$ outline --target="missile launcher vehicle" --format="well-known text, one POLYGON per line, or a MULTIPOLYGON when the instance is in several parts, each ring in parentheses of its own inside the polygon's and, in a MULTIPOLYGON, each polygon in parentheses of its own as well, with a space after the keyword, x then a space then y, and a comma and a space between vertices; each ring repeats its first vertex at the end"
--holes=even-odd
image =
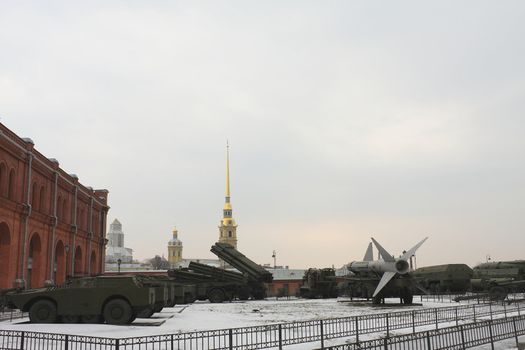
POLYGON ((320 269, 310 268, 304 273, 302 285, 299 290, 300 296, 303 298, 336 298, 338 295, 337 283, 335 273, 335 269, 331 268, 326 268, 320 269))
POLYGON ((187 268, 172 269, 168 270, 168 276, 172 277, 176 282, 194 284, 196 292, 196 298, 199 300, 208 300, 214 303, 220 303, 224 301, 236 299, 245 300, 250 298, 258 300, 266 298, 266 283, 272 282, 273 278, 272 274, 268 271, 248 258, 230 245, 225 243, 216 243, 210 250, 226 263, 238 271, 228 270, 194 262, 191 262, 187 268))
POLYGON ((29 313, 30 321, 34 323, 52 323, 60 321, 70 323, 80 322, 87 323, 96 323, 105 322, 111 324, 129 324, 143 311, 153 308, 156 303, 156 293, 155 288, 143 283, 140 278, 133 276, 99 276, 70 279, 62 285, 35 289, 9 291, 2 296, 2 303, 7 307, 29 313))
POLYGON ((418 285, 431 294, 452 293, 464 293, 470 289, 471 280, 473 275, 473 270, 465 264, 446 264, 442 265, 438 265, 422 267, 414 270, 411 274, 418 285))

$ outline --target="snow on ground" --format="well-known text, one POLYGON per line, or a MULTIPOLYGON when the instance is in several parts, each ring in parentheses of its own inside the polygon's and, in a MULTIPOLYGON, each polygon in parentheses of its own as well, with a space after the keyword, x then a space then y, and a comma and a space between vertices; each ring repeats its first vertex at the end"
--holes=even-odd
MULTIPOLYGON (((317 299, 313 300, 303 299, 278 300, 272 299, 257 301, 236 302, 217 304, 212 304, 208 302, 198 302, 188 305, 178 305, 173 308, 166 308, 149 319, 138 319, 130 326, 118 326, 102 324, 30 324, 27 319, 0 322, 0 329, 32 331, 54 333, 82 335, 90 335, 100 337, 136 337, 150 335, 180 333, 205 330, 210 330, 302 321, 402 311, 418 310, 426 308, 443 307, 458 305, 457 303, 431 302, 423 301, 423 305, 401 306, 373 306, 369 303, 356 303, 341 299, 317 299), (165 321, 161 326, 154 326, 150 323, 165 321)), ((309 349, 320 347, 320 343, 314 342, 289 346, 285 349, 295 350, 300 349, 309 349)), ((512 338, 507 341, 498 343, 497 349, 511 349, 516 344, 512 338)), ((355 339, 340 338, 325 342, 325 346, 341 344, 355 339)), ((381 337, 387 334, 379 334, 361 335, 360 340, 381 337)), ((432 326, 417 327, 416 332, 436 328, 432 326)), ((407 331, 391 331, 391 335, 400 334, 407 331)), ((456 323, 440 324, 440 327, 452 326, 456 323)), ((490 345, 477 349, 491 349, 490 345)), ((386 302, 394 303, 399 300, 395 299, 386 302)), ((520 341, 525 341, 525 337, 521 337, 520 341)))

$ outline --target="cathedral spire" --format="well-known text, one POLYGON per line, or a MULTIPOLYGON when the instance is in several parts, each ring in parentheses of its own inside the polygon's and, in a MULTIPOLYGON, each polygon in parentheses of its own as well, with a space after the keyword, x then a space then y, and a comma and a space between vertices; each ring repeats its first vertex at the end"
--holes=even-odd
POLYGON ((230 182, 229 159, 229 144, 227 140, 226 157, 226 180, 225 201, 223 209, 223 218, 221 221, 221 225, 219 226, 220 232, 219 242, 227 243, 231 245, 236 248, 237 246, 237 241, 236 230, 237 226, 233 218, 232 213, 232 207, 230 201, 230 182))
POLYGON ((229 168, 229 144, 227 140, 227 150, 226 169, 226 192, 225 194, 226 198, 226 202, 229 202, 230 194, 230 178, 229 173, 230 175, 229 168))

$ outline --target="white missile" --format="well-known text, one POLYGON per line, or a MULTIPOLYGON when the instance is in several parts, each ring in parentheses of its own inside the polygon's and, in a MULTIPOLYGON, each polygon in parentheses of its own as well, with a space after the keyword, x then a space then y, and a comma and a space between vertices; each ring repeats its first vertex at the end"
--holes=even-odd
POLYGON ((370 243, 365 254, 363 261, 359 261, 353 262, 348 265, 349 270, 356 273, 372 271, 382 275, 381 279, 374 292, 372 297, 376 297, 380 292, 396 274, 403 275, 409 272, 409 268, 410 268, 408 260, 414 255, 416 251, 429 237, 426 237, 412 248, 404 253, 401 257, 396 259, 389 253, 373 238, 371 238, 374 244, 380 253, 381 259, 377 260, 373 260, 372 249, 372 243, 370 243))

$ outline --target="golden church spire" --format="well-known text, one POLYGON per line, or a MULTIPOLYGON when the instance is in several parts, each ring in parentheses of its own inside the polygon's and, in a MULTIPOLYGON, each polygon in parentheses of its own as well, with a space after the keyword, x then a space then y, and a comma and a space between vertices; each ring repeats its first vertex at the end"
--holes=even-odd
POLYGON ((229 159, 229 144, 227 141, 226 168, 226 182, 225 201, 223 209, 223 218, 221 221, 221 225, 219 226, 220 232, 219 242, 227 243, 231 245, 236 248, 237 244, 236 230, 237 226, 233 218, 232 213, 232 207, 230 201, 230 182, 229 159))
POLYGON ((226 169, 226 201, 229 202, 230 194, 230 189, 229 162, 229 144, 227 140, 227 150, 226 169))

